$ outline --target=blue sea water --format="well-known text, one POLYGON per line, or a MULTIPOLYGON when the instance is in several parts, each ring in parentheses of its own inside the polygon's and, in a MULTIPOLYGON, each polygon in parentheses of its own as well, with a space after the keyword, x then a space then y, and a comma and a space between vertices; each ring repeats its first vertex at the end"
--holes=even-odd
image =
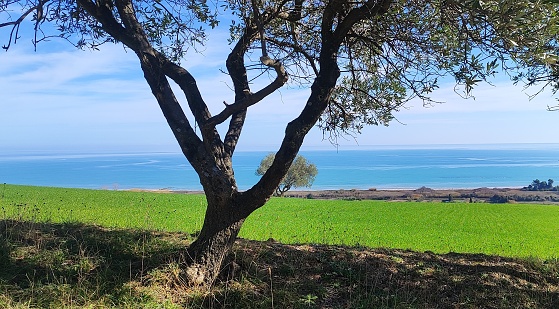
MULTIPOLYGON (((438 188, 520 187, 529 185, 536 178, 541 180, 554 179, 559 183, 559 145, 539 145, 527 147, 492 148, 488 147, 458 147, 450 148, 438 147, 427 149, 413 148, 391 149, 302 151, 303 155, 317 166, 319 172, 313 185, 313 190, 332 189, 415 189, 422 186, 438 188)), ((201 190, 197 175, 182 155, 177 153, 43 154, 20 154, 0 154, 0 183, 100 189, 129 189, 133 188, 150 189, 201 190)), ((254 173, 260 161, 268 152, 237 152, 233 161, 239 189, 244 190, 249 188, 259 179, 254 173)))

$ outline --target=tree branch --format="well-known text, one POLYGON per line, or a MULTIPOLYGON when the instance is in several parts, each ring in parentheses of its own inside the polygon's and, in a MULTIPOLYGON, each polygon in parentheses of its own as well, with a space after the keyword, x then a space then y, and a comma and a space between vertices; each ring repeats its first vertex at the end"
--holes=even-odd
POLYGON ((337 8, 340 4, 339 0, 331 0, 326 6, 322 17, 321 28, 321 37, 324 41, 324 39, 328 39, 331 37, 332 33, 334 21, 336 14, 337 8))
MULTIPOLYGON (((154 49, 149 42, 140 24, 137 20, 135 15, 133 6, 131 0, 117 0, 116 4, 120 15, 127 28, 133 30, 133 35, 139 43, 141 49, 136 51, 142 63, 150 66, 149 71, 145 74, 164 74, 158 79, 157 84, 150 85, 155 96, 163 94, 165 98, 158 99, 161 107, 171 127, 181 132, 185 129, 179 126, 188 124, 187 134, 194 134, 194 136, 189 136, 186 140, 194 140, 198 138, 192 129, 180 105, 176 99, 165 76, 168 76, 176 82, 181 88, 186 96, 188 104, 196 120, 200 125, 206 151, 218 157, 217 152, 220 152, 223 145, 218 132, 215 128, 205 126, 206 121, 210 116, 209 110, 204 102, 194 79, 190 73, 185 69, 169 61, 165 56, 154 49)), ((180 145, 184 148, 185 145, 180 145)))
MULTIPOLYGON (((146 36, 133 11, 133 6, 131 0, 117 0, 117 8, 125 24, 134 31, 134 36, 138 38, 142 49, 138 55, 142 63, 153 56, 158 62, 152 62, 152 66, 159 65, 158 69, 150 69, 156 71, 160 69, 162 73, 175 81, 185 93, 189 107, 200 127, 206 151, 213 154, 216 158, 223 156, 223 143, 216 128, 206 125, 207 120, 211 115, 200 93, 195 80, 191 74, 185 69, 177 65, 170 61, 162 54, 153 49, 149 43, 146 36)), ((162 110, 171 112, 165 115, 168 120, 170 116, 174 125, 187 124, 188 120, 171 90, 168 94, 173 96, 163 100, 159 100, 162 110)), ((167 88, 171 89, 166 78, 159 78, 159 85, 153 85, 163 88, 165 94, 167 88)), ((189 124, 187 133, 196 135, 189 124)), ((158 91, 152 90, 156 96, 158 91)), ((187 139, 194 139, 194 136, 187 139)))
POLYGON ((127 32, 126 28, 121 25, 116 19, 107 4, 106 6, 104 0, 97 5, 89 0, 77 0, 78 5, 85 9, 85 11, 103 25, 103 31, 107 32, 111 36, 118 41, 122 42, 126 46, 135 51, 139 49, 138 42, 131 36, 127 32))
POLYGON ((302 19, 302 12, 303 0, 294 0, 294 7, 293 11, 290 12, 287 18, 289 21, 293 22, 300 21, 298 20, 302 19))
POLYGON ((174 81, 179 86, 186 96, 189 107, 199 125, 204 125, 211 116, 208 108, 204 101, 194 78, 188 70, 168 60, 161 54, 157 53, 158 58, 162 59, 164 73, 174 81))
MULTIPOLYGON (((262 55, 267 56, 266 41, 264 30, 264 26, 269 24, 272 20, 278 17, 281 18, 281 9, 289 0, 280 1, 276 8, 261 15, 256 7, 256 0, 251 1, 253 6, 254 18, 245 20, 245 29, 242 36, 241 36, 229 55, 226 62, 227 69, 233 83, 235 94, 235 102, 246 102, 242 100, 250 100, 249 97, 253 96, 250 91, 250 87, 247 75, 247 70, 244 61, 245 54, 259 33, 262 41, 262 55)), ((227 119, 228 114, 231 118, 229 125, 228 130, 224 139, 225 150, 231 157, 235 149, 244 125, 249 104, 243 108, 241 104, 233 108, 226 106, 225 110, 222 112, 221 119, 213 118, 215 120, 223 122, 227 119)), ((302 4, 302 0, 294 0, 298 3, 302 4)), ((264 93, 261 93, 251 98, 253 99, 264 93)))
MULTIPOLYGON (((282 143, 271 166, 254 186, 241 194, 241 199, 258 200, 257 206, 264 204, 263 196, 268 196, 273 193, 281 181, 281 175, 285 175, 296 156, 308 131, 313 127, 330 102, 332 93, 341 74, 337 62, 339 49, 346 36, 354 24, 367 17, 376 14, 383 14, 391 0, 383 0, 380 4, 372 0, 358 8, 351 10, 345 17, 341 16, 336 29, 332 31, 335 16, 345 2, 333 0, 327 4, 322 17, 321 39, 322 43, 320 51, 319 64, 320 70, 311 87, 311 94, 301 114, 287 125, 282 143)), ((248 214, 256 209, 244 209, 248 214)))
POLYGON ((254 17, 260 35, 261 43, 262 57, 268 57, 266 46, 266 40, 264 31, 261 18, 258 7, 256 4, 256 0, 251 0, 254 17))
POLYGON ((318 75, 319 71, 319 70, 316 65, 315 61, 317 60, 312 57, 312 56, 299 45, 295 42, 292 43, 284 41, 281 42, 276 40, 272 38, 269 38, 268 41, 269 41, 276 45, 280 47, 286 47, 290 48, 294 51, 293 52, 297 53, 301 55, 307 60, 315 75, 316 76, 318 75))
POLYGON ((270 94, 283 86, 287 82, 288 74, 280 61, 270 59, 267 55, 264 33, 264 26, 278 16, 281 7, 285 2, 281 3, 279 7, 272 12, 268 12, 264 14, 259 14, 255 1, 252 1, 254 13, 253 23, 248 20, 245 27, 245 31, 229 55, 227 61, 227 68, 233 82, 235 93, 235 103, 226 106, 222 112, 209 119, 205 124, 208 128, 214 127, 219 124, 225 122, 230 116, 231 119, 225 141, 227 152, 232 155, 237 142, 243 127, 247 108, 259 102, 270 94), (258 32, 262 41, 262 56, 260 60, 262 64, 275 70, 277 75, 275 80, 259 91, 253 94, 250 92, 250 88, 244 63, 244 56, 246 51, 254 40, 258 32))
POLYGON ((11 46, 12 41, 16 44, 18 37, 19 28, 21 24, 31 13, 36 12, 36 18, 34 30, 35 32, 35 40, 34 44, 36 44, 36 34, 38 30, 40 22, 45 18, 43 11, 43 6, 50 0, 44 0, 42 1, 38 1, 37 5, 31 7, 26 11, 17 19, 15 21, 0 23, 0 28, 12 26, 12 28, 10 32, 8 44, 1 47, 5 50, 8 50, 11 46), (13 37, 15 33, 15 38, 13 37))
POLYGON ((206 126, 213 127, 223 122, 233 114, 249 107, 259 102, 263 99, 283 86, 288 81, 288 75, 283 66, 279 61, 273 60, 267 57, 261 57, 260 60, 266 66, 274 69, 277 75, 276 79, 268 85, 259 91, 253 94, 251 94, 245 98, 232 104, 226 106, 222 112, 210 118, 204 125, 206 126))
POLYGON ((362 6, 352 9, 338 25, 335 30, 333 37, 337 39, 343 40, 355 24, 366 18, 370 18, 377 15, 380 15, 388 11, 389 7, 393 0, 369 0, 362 5, 362 6))
MULTIPOLYGON (((243 34, 239 39, 230 53, 226 61, 226 66, 232 81, 235 93, 235 101, 241 101, 250 95, 250 87, 247 75, 247 72, 244 61, 245 54, 251 44, 255 38, 258 29, 248 20, 243 34)), ((243 128, 245 119, 246 119, 247 110, 246 108, 232 114, 227 133, 224 139, 225 151, 231 156, 232 156, 243 128)))
POLYGON ((150 87, 171 129, 183 152, 196 170, 200 166, 196 163, 199 155, 197 152, 201 141, 194 131, 175 96, 166 78, 164 68, 170 67, 163 65, 169 63, 166 58, 155 50, 149 42, 140 24, 136 18, 133 6, 131 2, 127 0, 117 0, 115 3, 121 19, 125 27, 117 22, 111 10, 101 2, 97 5, 88 0, 78 0, 79 4, 90 14, 103 25, 103 29, 130 48, 136 53, 140 61, 144 76, 150 87))

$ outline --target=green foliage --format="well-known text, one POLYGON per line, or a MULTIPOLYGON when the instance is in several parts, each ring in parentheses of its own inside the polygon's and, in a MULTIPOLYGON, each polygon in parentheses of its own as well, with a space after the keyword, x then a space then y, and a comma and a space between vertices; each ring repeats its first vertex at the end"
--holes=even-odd
POLYGON ((511 198, 507 196, 496 194, 489 199, 489 202, 494 203, 507 203, 511 201, 511 198))
POLYGON ((553 186, 554 181, 552 180, 554 179, 550 179, 547 181, 540 181, 539 179, 535 179, 528 187, 524 187, 523 190, 530 191, 558 191, 559 187, 559 186, 553 186))
POLYGON ((455 91, 464 97, 470 97, 475 86, 484 81, 488 81, 499 70, 508 72, 516 82, 525 81, 530 85, 546 80, 555 83, 557 79, 557 64, 555 60, 558 54, 557 35, 559 31, 559 21, 557 5, 536 1, 488 1, 469 0, 465 1, 392 1, 390 8, 384 15, 364 20, 355 26, 341 50, 342 78, 335 91, 332 104, 328 106, 321 120, 320 126, 336 136, 335 130, 360 132, 364 125, 387 125, 394 118, 394 114, 411 98, 420 98, 426 105, 436 101, 430 94, 439 87, 440 80, 447 81, 452 76, 456 81, 455 91))
MULTIPOLYGON (((308 161, 307 159, 300 155, 298 155, 290 167, 287 173, 276 190, 276 196, 283 196, 285 192, 289 191, 291 188, 306 187, 311 187, 318 172, 316 166, 308 161)), ((271 153, 266 156, 261 162, 256 171, 256 175, 263 176, 270 167, 274 161, 275 155, 271 153)))
POLYGON ((300 299, 301 302, 310 307, 310 306, 314 305, 316 301, 318 298, 318 296, 312 294, 308 294, 306 295, 300 299))
MULTIPOLYGON (((189 47, 203 44, 207 38, 205 32, 205 26, 215 28, 219 23, 217 18, 218 12, 216 8, 210 5, 204 0, 168 0, 164 1, 132 1, 140 23, 149 41, 161 52, 174 61, 179 61, 186 53, 189 47)), ((79 48, 97 49, 101 45, 107 43, 117 43, 120 38, 114 36, 109 29, 105 28, 85 10, 82 3, 63 0, 34 2, 36 1, 18 1, 0 0, 0 25, 4 21, 9 20, 13 21, 12 12, 17 11, 31 14, 34 25, 35 35, 32 41, 35 46, 40 42, 55 38, 62 38, 70 42, 79 48)), ((14 26, 12 33, 3 48, 8 49, 12 43, 17 41, 20 25, 8 22, 5 26, 14 26)), ((106 9, 108 14, 114 14, 122 19, 113 1, 100 1, 102 9, 106 9)))
MULTIPOLYGON (((559 65, 557 61, 559 53, 557 38, 559 34, 558 7, 557 1, 537 1, 524 0, 520 1, 483 1, 483 8, 493 13, 494 28, 501 36, 491 42, 501 50, 505 49, 509 52, 508 57, 514 63, 506 63, 508 71, 512 73, 513 81, 522 83, 528 86, 536 85, 540 88, 551 86, 552 91, 557 92, 559 85, 559 65)), ((506 61, 506 57, 501 57, 506 61)))

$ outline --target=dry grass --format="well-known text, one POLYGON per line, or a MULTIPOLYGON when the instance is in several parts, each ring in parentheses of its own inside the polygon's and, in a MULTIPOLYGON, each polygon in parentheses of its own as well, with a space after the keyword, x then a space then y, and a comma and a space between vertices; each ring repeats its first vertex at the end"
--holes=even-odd
POLYGON ((0 222, 0 308, 273 308, 559 308, 559 261, 523 260, 493 256, 464 254, 449 254, 441 255, 408 251, 316 245, 286 245, 271 241, 265 242, 238 240, 233 253, 227 275, 209 291, 186 286, 181 280, 181 251, 192 240, 190 235, 136 230, 111 229, 74 223, 57 224, 4 220, 0 222))
MULTIPOLYGON (((408 251, 308 245, 290 246, 274 243, 261 243, 249 241, 240 241, 236 251, 238 256, 242 254, 241 262, 247 259, 253 263, 254 273, 259 269, 261 281, 265 282, 265 269, 272 269, 274 285, 282 287, 281 294, 298 294, 304 301, 306 295, 316 296, 312 303, 319 308, 557 308, 559 304, 559 283, 557 263, 520 260, 482 255, 452 254, 441 255, 408 251)), ((281 304, 284 299, 278 294, 276 301, 281 304)))

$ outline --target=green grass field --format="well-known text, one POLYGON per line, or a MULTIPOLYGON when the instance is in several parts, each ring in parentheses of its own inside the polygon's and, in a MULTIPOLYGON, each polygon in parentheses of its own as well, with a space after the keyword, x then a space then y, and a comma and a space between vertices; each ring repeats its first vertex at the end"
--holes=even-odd
POLYGON ((559 308, 559 266, 558 259, 559 207, 547 205, 438 203, 316 200, 277 198, 251 216, 244 225, 240 240, 234 245, 231 255, 237 267, 208 291, 185 284, 182 266, 184 249, 193 239, 191 234, 200 229, 205 208, 205 196, 140 192, 86 190, 0 185, 0 308, 13 309, 48 308, 243 308, 544 308, 559 308), (370 249, 362 246, 411 249, 416 251, 382 248, 370 249), (266 240, 271 237, 280 242, 254 241, 246 239, 266 240), (331 246, 322 244, 363 245, 359 246, 331 246), (453 251, 462 253, 438 254, 423 251, 442 253, 453 251), (306 243, 299 246, 281 243, 306 243))
MULTIPOLYGON (((239 237, 256 240, 265 240, 272 238, 283 243, 307 243, 336 244, 407 249, 440 253, 452 252, 469 253, 480 253, 513 257, 526 257, 531 256, 544 259, 559 257, 559 206, 549 205, 521 204, 450 203, 316 200, 285 198, 274 198, 268 204, 251 215, 243 227, 239 237)), ((0 187, 1 219, 11 218, 47 222, 79 222, 96 224, 109 227, 135 228, 164 231, 180 231, 192 234, 201 228, 205 206, 205 196, 140 192, 88 190, 4 185, 0 187)))

